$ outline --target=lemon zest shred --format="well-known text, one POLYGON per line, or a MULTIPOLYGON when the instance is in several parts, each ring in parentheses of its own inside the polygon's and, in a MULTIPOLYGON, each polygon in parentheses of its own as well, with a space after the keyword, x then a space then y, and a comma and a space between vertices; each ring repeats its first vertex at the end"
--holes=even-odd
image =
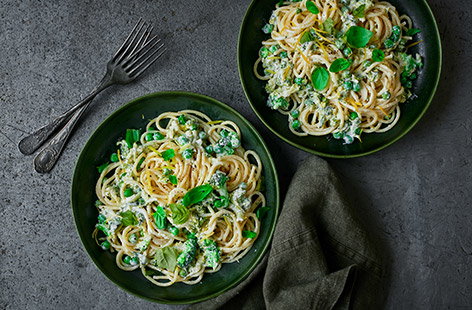
POLYGON ((306 63, 311 64, 310 60, 305 56, 301 49, 297 46, 296 47, 297 51, 301 54, 302 58, 304 59, 306 63))
POLYGON ((211 121, 207 122, 208 125, 212 125, 221 123, 224 121, 222 120, 213 120, 215 121, 211 121))
POLYGON ((272 57, 267 57, 268 60, 280 59, 282 57, 276 56, 270 56, 272 57))
POLYGON ((322 43, 317 41, 316 43, 320 48, 320 50, 321 48, 324 54, 325 58, 325 59, 329 61, 328 53, 327 52, 323 44, 322 43))
POLYGON ((389 116, 388 115, 382 107, 378 106, 376 107, 381 110, 381 111, 385 116, 389 116))
POLYGON ((411 47, 415 46, 423 42, 423 40, 422 40, 415 42, 405 47, 407 49, 411 47))
POLYGON ((117 153, 117 155, 121 166, 122 164, 123 166, 123 162, 122 162, 120 154, 120 150, 118 148, 117 153))
POLYGON ((154 148, 155 147, 149 146, 147 147, 152 150, 154 152, 160 155, 162 154, 154 148))

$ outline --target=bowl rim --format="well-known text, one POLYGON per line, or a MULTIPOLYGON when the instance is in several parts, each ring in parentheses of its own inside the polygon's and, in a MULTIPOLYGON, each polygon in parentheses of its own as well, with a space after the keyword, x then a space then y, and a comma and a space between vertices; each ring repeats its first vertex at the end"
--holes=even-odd
POLYGON ((434 64, 436 67, 436 71, 434 85, 426 102, 427 102, 421 112, 412 123, 403 130, 397 137, 378 147, 368 151, 354 154, 347 154, 340 155, 322 152, 312 148, 309 148, 292 141, 277 131, 277 129, 270 126, 265 120, 262 114, 257 111, 255 104, 251 101, 248 88, 246 84, 247 82, 243 79, 242 66, 242 58, 241 49, 243 33, 243 29, 247 26, 249 15, 252 11, 253 7, 258 0, 252 0, 244 15, 239 31, 237 49, 237 58, 239 78, 246 97, 252 109, 262 123, 273 133, 278 137, 287 143, 297 148, 310 153, 324 157, 330 158, 343 159, 360 157, 370 155, 386 148, 399 140, 412 130, 415 125, 420 121, 430 106, 437 90, 439 84, 442 68, 442 60, 443 56, 441 39, 436 18, 426 0, 419 0, 425 5, 427 12, 431 15, 433 22, 433 27, 436 38, 437 37, 439 57, 438 63, 434 64))
POLYGON ((208 96, 197 93, 184 91, 161 91, 147 94, 136 98, 126 103, 119 108, 115 110, 96 127, 83 146, 75 162, 70 190, 70 204, 73 214, 75 230, 79 237, 83 248, 96 267, 110 281, 123 290, 137 297, 153 302, 163 304, 190 304, 204 301, 220 295, 237 286, 251 274, 261 262, 269 248, 274 234, 280 210, 280 194, 279 179, 276 166, 266 143, 263 138, 253 125, 240 113, 230 106, 218 100, 208 96), (128 289, 106 272, 96 258, 91 255, 84 241, 85 236, 82 235, 79 229, 77 208, 80 208, 74 202, 73 192, 76 184, 80 182, 78 178, 78 164, 83 161, 85 155, 84 150, 88 145, 93 137, 97 134, 98 129, 104 125, 111 119, 124 110, 144 99, 171 95, 172 96, 183 96, 202 99, 229 111, 241 120, 262 142, 261 146, 266 153, 269 159, 264 167, 268 167, 274 173, 274 187, 275 203, 273 208, 275 213, 273 222, 269 225, 269 234, 267 239, 258 252, 256 260, 245 270, 228 286, 213 293, 200 298, 178 301, 159 299, 141 295, 128 289))

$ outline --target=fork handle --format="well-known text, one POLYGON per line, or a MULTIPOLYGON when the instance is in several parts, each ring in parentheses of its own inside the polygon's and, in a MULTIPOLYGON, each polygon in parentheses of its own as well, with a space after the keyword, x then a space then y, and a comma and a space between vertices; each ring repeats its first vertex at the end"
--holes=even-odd
POLYGON ((98 86, 86 97, 74 106, 48 124, 40 128, 34 132, 30 134, 24 138, 19 142, 18 147, 21 153, 25 155, 29 155, 34 153, 38 148, 46 142, 49 137, 67 122, 76 111, 88 103, 100 92, 112 84, 108 75, 106 75, 102 80, 98 86))
POLYGON ((52 169, 59 158, 66 143, 71 133, 77 122, 81 117, 84 112, 90 104, 91 98, 88 103, 82 106, 77 110, 75 112, 65 125, 46 145, 34 159, 34 166, 36 171, 40 173, 47 173, 52 169))

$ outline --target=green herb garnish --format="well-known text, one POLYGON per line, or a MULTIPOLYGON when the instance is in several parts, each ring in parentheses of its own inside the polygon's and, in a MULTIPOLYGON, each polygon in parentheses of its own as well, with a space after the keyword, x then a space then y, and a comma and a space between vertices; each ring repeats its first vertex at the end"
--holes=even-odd
POLYGON ((306 6, 307 10, 314 14, 319 14, 319 12, 320 12, 318 8, 313 1, 308 0, 306 3, 306 6))
POLYGON ((355 9, 354 9, 352 13, 353 15, 354 16, 358 18, 364 18, 365 16, 365 6, 366 8, 365 4, 363 4, 361 5, 355 9))
POLYGON ((161 152, 161 154, 162 158, 166 161, 168 161, 175 157, 175 153, 174 149, 169 149, 163 152, 161 152))
POLYGON ((166 213, 162 206, 158 206, 155 213, 153 213, 153 215, 157 228, 161 229, 165 229, 167 225, 167 222, 166 213))
POLYGON ((366 46, 370 40, 373 35, 374 34, 370 31, 362 27, 358 26, 351 26, 347 32, 346 35, 346 39, 349 44, 353 47, 358 48, 362 48, 366 46))
POLYGON ((251 238, 251 239, 256 237, 257 235, 257 233, 253 231, 249 231, 245 230, 243 231, 242 232, 242 236, 246 238, 251 238))
POLYGON ((138 221, 136 217, 132 211, 127 211, 125 212, 121 212, 120 215, 122 218, 122 225, 125 226, 137 225, 138 223, 138 221))
POLYGON ((172 271, 174 271, 177 265, 177 258, 179 254, 178 250, 173 247, 169 246, 166 247, 157 249, 155 252, 152 262, 155 266, 172 271))
POLYGON ((139 141, 141 133, 140 130, 134 129, 128 129, 127 128, 125 137, 125 141, 127 144, 128 148, 132 148, 134 143, 139 141))
POLYGON ((323 67, 317 67, 313 72, 311 77, 313 86, 316 90, 321 91, 326 88, 329 82, 329 72, 323 67))
POLYGON ((421 30, 416 28, 410 28, 412 29, 408 29, 405 34, 407 35, 405 36, 412 36, 416 34, 421 32, 421 30))
POLYGON ((189 216, 189 212, 187 208, 184 205, 180 204, 174 204, 176 203, 168 205, 170 207, 172 214, 172 219, 175 224, 183 224, 188 220, 189 216))
POLYGON ((339 72, 345 70, 350 67, 350 66, 352 63, 352 61, 347 59, 341 58, 337 59, 330 65, 329 71, 334 73, 339 72))
POLYGON ((184 206, 188 207, 189 206, 193 204, 195 204, 202 201, 203 200, 213 191, 213 187, 209 184, 205 184, 194 188, 187 192, 183 198, 182 202, 184 206))
POLYGON ((372 53, 372 60, 376 62, 380 62, 384 60, 385 56, 385 54, 382 50, 378 49, 374 49, 372 53))
POLYGON ((103 164, 97 167, 98 172, 101 173, 109 166, 109 163, 104 163, 106 164, 103 164))

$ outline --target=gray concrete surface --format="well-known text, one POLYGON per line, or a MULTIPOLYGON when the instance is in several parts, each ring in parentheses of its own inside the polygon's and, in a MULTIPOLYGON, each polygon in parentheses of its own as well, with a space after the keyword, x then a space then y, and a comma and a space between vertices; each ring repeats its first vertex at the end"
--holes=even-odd
MULTIPOLYGON (((299 161, 308 155, 273 137, 251 111, 240 86, 236 64, 236 45, 240 22, 250 1, 205 0, 185 1, 104 1, 0 0, 0 185, 0 309, 103 309, 118 305, 123 309, 171 308, 150 303, 125 293, 105 278, 95 267, 84 251, 75 230, 69 203, 69 189, 74 163, 87 138, 103 119, 123 103, 146 93, 163 90, 186 90, 207 94, 233 106, 254 123, 272 145, 277 145, 282 183, 286 186, 299 161), (101 77, 103 64, 139 16, 154 21, 161 34, 166 37, 173 51, 149 74, 133 85, 110 89, 96 99, 95 105, 72 138, 59 163, 51 174, 39 175, 33 171, 32 157, 24 157, 17 150, 17 142, 27 133, 41 125, 83 96, 101 77)), ((438 92, 431 108, 420 123, 402 140, 385 150, 368 157, 350 160, 329 160, 342 177, 352 199, 369 225, 371 233, 384 241, 390 257, 391 277, 386 308, 391 309, 419 309, 472 308, 472 241, 471 210, 472 104, 471 100, 472 70, 471 44, 472 4, 469 0, 429 0, 439 22, 445 49, 443 76, 438 92)))

